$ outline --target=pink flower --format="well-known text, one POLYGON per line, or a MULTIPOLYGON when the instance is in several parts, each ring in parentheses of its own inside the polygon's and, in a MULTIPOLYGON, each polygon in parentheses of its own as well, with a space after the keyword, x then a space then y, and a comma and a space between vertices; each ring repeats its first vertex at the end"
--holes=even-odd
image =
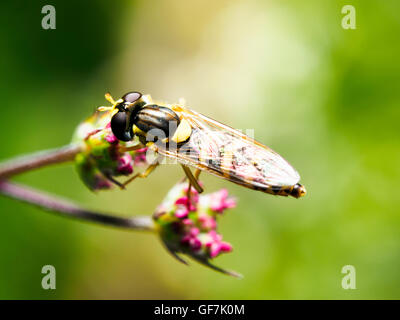
POLYGON ((216 228, 217 226, 216 220, 212 217, 206 214, 201 214, 198 219, 198 220, 200 223, 202 229, 207 230, 211 230, 216 228))
POLYGON ((111 133, 112 134, 107 135, 105 138, 106 141, 111 144, 117 144, 118 142, 118 140, 115 135, 111 133))
POLYGON ((208 233, 209 237, 212 239, 205 244, 208 249, 209 249, 210 257, 214 258, 223 252, 231 252, 233 248, 232 248, 231 244, 222 241, 222 236, 217 233, 213 230, 208 233))
POLYGON ((212 243, 210 247, 210 257, 213 258, 214 258, 223 252, 230 252, 232 251, 232 247, 229 243, 225 242, 218 242, 220 243, 214 242, 216 243, 212 243))
POLYGON ((146 163, 146 156, 147 148, 144 148, 136 150, 134 157, 134 164, 137 165, 143 164, 146 163))
POLYGON ((118 173, 126 175, 131 174, 133 171, 133 163, 131 155, 129 153, 125 153, 123 156, 118 159, 118 164, 117 169, 118 173))
POLYGON ((194 227, 195 228, 191 228, 189 234, 192 236, 197 236, 200 232, 200 230, 198 228, 194 227))
POLYGON ((146 156, 143 154, 135 156, 134 161, 136 166, 139 165, 146 163, 146 156))
POLYGON ((211 238, 211 242, 207 243, 206 245, 210 244, 208 243, 216 242, 220 242, 222 240, 222 236, 215 231, 216 230, 211 230, 208 234, 211 238))
MULTIPOLYGON (((179 205, 175 212, 175 216, 179 218, 186 218, 188 216, 189 211, 186 206, 180 205, 179 205)), ((188 219, 184 219, 186 220, 188 219)))
POLYGON ((234 198, 228 197, 228 191, 225 189, 221 189, 221 190, 212 194, 211 195, 211 202, 210 206, 211 210, 215 211, 216 212, 221 213, 226 209, 232 208, 236 206, 236 202, 234 198))
POLYGON ((217 226, 217 216, 216 212, 220 212, 235 205, 235 201, 229 198, 226 190, 222 190, 213 194, 205 195, 199 195, 197 191, 192 187, 188 196, 189 189, 187 183, 183 182, 176 185, 168 194, 163 202, 165 210, 163 215, 159 215, 159 208, 153 217, 159 228, 159 232, 163 242, 176 259, 177 257, 180 262, 185 262, 177 253, 187 254, 197 261, 218 271, 234 276, 238 276, 237 273, 222 269, 215 266, 211 263, 212 259, 223 253, 232 251, 232 246, 228 242, 222 241, 222 235, 216 232, 217 226))
POLYGON ((186 226, 193 226, 193 221, 190 219, 184 219, 183 221, 182 219, 182 224, 186 226))
POLYGON ((192 198, 192 196, 190 200, 187 196, 183 196, 183 197, 177 199, 175 202, 176 205, 184 205, 187 209, 189 211, 196 211, 196 208, 193 203, 194 202, 197 200, 192 198))
POLYGON ((194 227, 195 228, 191 228, 188 234, 187 234, 181 239, 181 243, 184 245, 188 245, 192 250, 196 251, 200 249, 202 245, 201 241, 197 238, 198 234, 200 233, 199 229, 194 227))

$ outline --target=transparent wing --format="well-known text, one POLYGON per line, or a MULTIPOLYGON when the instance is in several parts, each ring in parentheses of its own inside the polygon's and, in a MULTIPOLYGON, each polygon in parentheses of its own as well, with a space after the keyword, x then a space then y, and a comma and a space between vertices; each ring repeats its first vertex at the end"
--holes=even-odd
POLYGON ((171 158, 175 158, 181 163, 201 169, 239 184, 261 188, 267 188, 273 186, 293 186, 301 179, 297 172, 287 161, 274 151, 247 136, 239 131, 191 110, 178 106, 170 107, 178 114, 181 120, 184 119, 191 125, 192 131, 189 139, 181 146, 174 148, 166 146, 159 148, 158 152, 161 154, 171 158))

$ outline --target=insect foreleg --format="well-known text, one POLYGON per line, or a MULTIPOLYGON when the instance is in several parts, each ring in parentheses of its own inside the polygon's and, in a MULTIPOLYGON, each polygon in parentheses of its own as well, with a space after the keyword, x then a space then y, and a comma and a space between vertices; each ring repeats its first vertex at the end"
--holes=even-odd
POLYGON ((124 187, 135 179, 138 178, 146 178, 159 164, 158 160, 157 162, 154 163, 148 166, 146 170, 144 172, 138 173, 133 176, 121 185, 124 187))
POLYGON ((185 166, 186 165, 181 165, 186 175, 189 180, 190 184, 191 183, 198 193, 202 193, 203 191, 203 189, 198 182, 198 181, 192 173, 189 167, 185 166))
POLYGON ((128 147, 122 146, 121 145, 119 150, 122 152, 134 151, 145 148, 145 146, 140 143, 139 144, 132 146, 128 147))

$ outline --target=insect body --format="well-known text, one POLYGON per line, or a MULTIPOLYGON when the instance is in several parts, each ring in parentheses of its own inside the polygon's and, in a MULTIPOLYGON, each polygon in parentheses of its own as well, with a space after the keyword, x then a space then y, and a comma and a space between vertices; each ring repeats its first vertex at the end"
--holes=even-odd
POLYGON ((114 104, 112 108, 114 114, 111 121, 111 128, 115 136, 121 141, 130 141, 137 135, 142 144, 150 147, 160 155, 175 159, 182 164, 191 183, 201 191, 201 188, 187 166, 191 166, 210 173, 243 186, 275 195, 290 196, 297 198, 305 195, 306 189, 299 183, 300 177, 296 170, 276 152, 238 131, 178 104, 174 105, 155 104, 149 96, 143 96, 137 92, 131 92, 114 102, 110 96, 105 97, 114 104))

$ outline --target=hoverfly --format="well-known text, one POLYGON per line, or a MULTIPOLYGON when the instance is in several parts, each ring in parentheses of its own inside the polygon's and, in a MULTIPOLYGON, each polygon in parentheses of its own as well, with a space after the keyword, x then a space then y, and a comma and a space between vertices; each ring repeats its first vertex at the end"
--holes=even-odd
MULTIPOLYGON (((202 193, 202 189, 197 180, 201 170, 206 171, 212 174, 248 188, 265 192, 273 195, 290 196, 297 198, 304 196, 306 191, 303 185, 299 184, 300 177, 296 170, 283 158, 279 154, 237 130, 216 121, 194 111, 188 109, 181 104, 167 104, 155 103, 149 95, 143 95, 138 92, 129 92, 115 102, 110 94, 106 94, 106 99, 112 103, 112 107, 100 107, 99 110, 112 110, 111 129, 116 138, 122 141, 131 141, 137 136, 143 146, 149 147, 159 155, 175 159, 181 164, 190 184, 198 191, 202 193), (188 166, 192 166, 197 169, 194 176, 188 166), (160 134, 154 134, 155 130, 160 134)), ((137 177, 146 177, 159 163, 151 163, 144 173, 137 174, 124 183, 125 185, 137 177)))

